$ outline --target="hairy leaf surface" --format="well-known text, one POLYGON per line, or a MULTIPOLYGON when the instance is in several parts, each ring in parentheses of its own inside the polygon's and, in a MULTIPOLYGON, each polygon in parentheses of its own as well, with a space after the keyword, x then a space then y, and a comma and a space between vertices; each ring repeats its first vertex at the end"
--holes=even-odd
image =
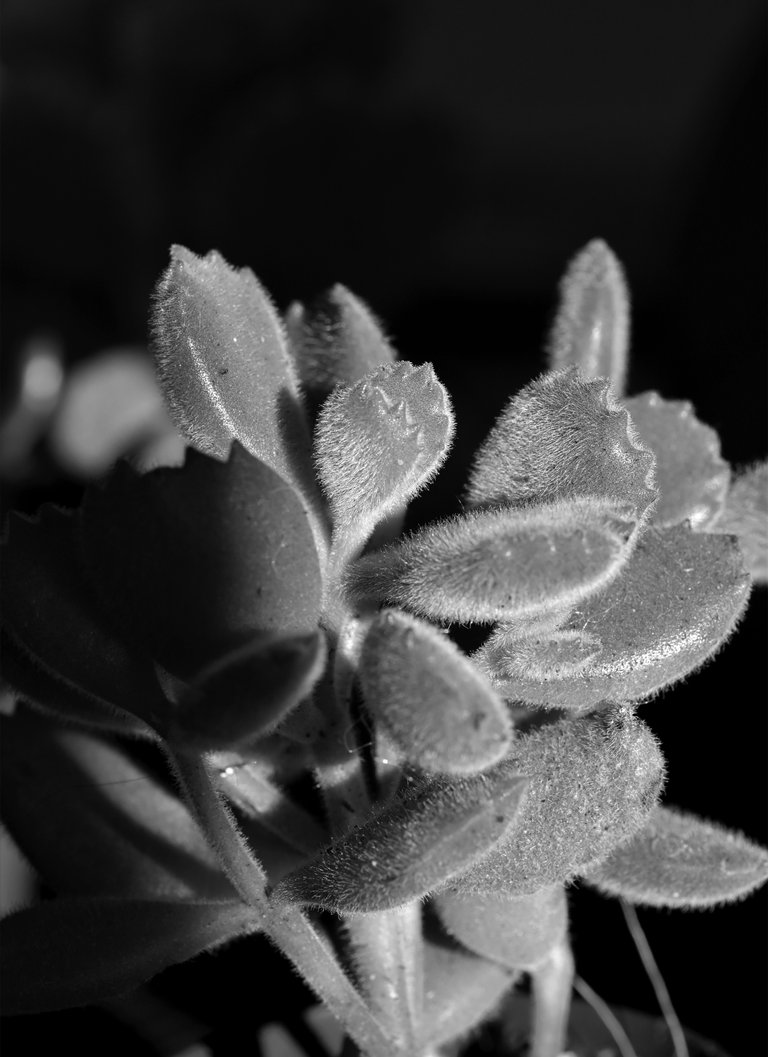
POLYGON ((747 568, 757 583, 768 583, 768 461, 754 465, 736 477, 727 496, 724 510, 713 526, 708 526, 709 531, 720 533, 732 533, 738 537, 747 568))
MULTIPOLYGON (((582 718, 562 720, 518 736, 508 759, 498 767, 500 772, 508 769, 527 776, 530 782, 524 804, 513 825, 489 853, 443 887, 465 896, 481 893, 501 892, 509 896, 530 895, 545 887, 563 883, 609 853, 646 823, 663 785, 664 765, 659 746, 648 728, 625 707, 582 718)), ((491 771, 487 779, 492 783, 496 777, 491 771)))
POLYGON ((610 380, 615 396, 622 394, 626 372, 629 342, 629 293, 620 263, 605 242, 594 239, 572 260, 560 284, 560 306, 556 316, 549 344, 549 363, 554 370, 575 365, 586 379, 606 378, 610 380))
POLYGON ((481 777, 450 781, 439 779, 424 782, 323 851, 306 866, 285 878, 275 890, 277 900, 314 905, 345 914, 393 909, 424 896, 467 867, 492 847, 513 821, 524 798, 525 782, 516 775, 506 772, 492 784, 481 777))
POLYGON ((238 902, 188 902, 75 898, 54 900, 13 913, 0 922, 3 955, 0 970, 5 1015, 39 1013, 92 1004, 131 991, 167 967, 180 963, 236 937, 260 930, 254 910, 238 902))
POLYGON ((716 431, 698 420, 689 402, 664 400, 657 392, 648 392, 622 401, 643 444, 656 455, 656 483, 659 493, 659 499, 652 516, 653 523, 663 527, 689 520, 695 530, 706 529, 722 509, 730 478, 730 468, 720 454, 720 442, 716 431))
POLYGON ((390 610, 380 614, 371 626, 364 643, 359 670, 359 676, 366 707, 376 721, 381 723, 408 760, 426 770, 456 774, 468 774, 492 766, 506 754, 512 739, 512 731, 506 707, 485 678, 461 651, 438 629, 403 613, 390 610))
POLYGON ((189 449, 183 468, 161 468, 140 477, 122 462, 103 487, 89 489, 81 514, 84 557, 95 588, 132 637, 144 643, 164 666, 184 679, 195 675, 208 664, 263 632, 307 633, 315 630, 320 609, 321 581, 318 557, 306 513, 293 488, 271 469, 236 443, 226 463, 189 449))
POLYGON ((627 843, 614 850, 608 858, 585 873, 583 880, 607 895, 623 898, 632 904, 683 909, 706 908, 741 899, 768 881, 768 851, 740 834, 676 809, 658 806, 647 824, 627 843))
POLYGON ((653 483, 654 455, 641 445, 626 409, 613 399, 608 379, 584 380, 576 367, 542 375, 511 398, 476 456, 467 493, 468 502, 474 506, 543 503, 565 498, 589 497, 630 503, 637 520, 647 516, 657 496, 653 483))
POLYGON ((684 523, 665 530, 646 530, 622 573, 602 594, 577 605, 565 624, 563 631, 523 641, 509 641, 501 628, 474 657, 504 696, 547 707, 586 710, 604 701, 639 700, 680 679, 701 665, 727 639, 746 603, 751 588, 735 538, 694 532, 684 523), (577 668, 546 667, 555 643, 562 642, 565 631, 574 634, 577 643, 587 634, 586 644, 599 643, 600 650, 590 659, 588 648, 577 668))
POLYGON ((618 573, 631 552, 631 535, 635 526, 625 504, 585 499, 561 501, 524 510, 508 509, 476 511, 425 527, 405 540, 359 559, 351 568, 346 583, 355 596, 407 607, 431 619, 466 622, 488 622, 541 614, 573 604, 606 586, 618 573))

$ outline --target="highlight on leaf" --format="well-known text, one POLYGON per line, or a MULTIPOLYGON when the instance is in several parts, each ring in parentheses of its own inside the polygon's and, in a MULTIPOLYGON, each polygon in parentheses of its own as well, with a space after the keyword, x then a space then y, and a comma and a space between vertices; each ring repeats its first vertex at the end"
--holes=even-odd
POLYGON ((737 475, 727 495, 724 509, 714 524, 708 526, 708 531, 719 533, 730 533, 738 537, 748 571, 757 583, 768 583, 768 461, 756 464, 737 475))
POLYGON ((336 284, 324 295, 306 307, 298 302, 290 306, 285 319, 289 348, 294 360, 304 396, 313 410, 317 410, 337 385, 352 385, 379 367, 396 359, 396 354, 383 333, 381 325, 367 305, 341 284, 336 284))
POLYGON ((253 909, 239 902, 197 902, 67 898, 53 900, 13 913, 0 921, 0 933, 4 954, 0 967, 5 1015, 40 1013, 97 1003, 132 990, 166 968, 218 946, 238 936, 260 931, 260 924, 253 909))
POLYGON ((511 896, 530 895, 545 887, 561 884, 607 856, 619 844, 628 839, 646 823, 662 789, 665 765, 657 742, 650 730, 625 706, 581 718, 567 718, 518 735, 509 757, 498 767, 502 774, 506 769, 527 776, 529 783, 526 799, 514 825, 491 850, 467 870, 442 887, 462 896, 498 892, 511 896))
POLYGON ((294 489, 274 471, 235 442, 225 463, 188 448, 184 467, 159 469, 140 476, 122 462, 103 487, 96 486, 88 490, 80 515, 84 564, 105 608, 118 620, 127 637, 144 645, 163 666, 181 678, 191 678, 222 655, 266 632, 303 634, 315 631, 320 611, 322 585, 318 555, 305 510, 294 489))
POLYGON ((300 635, 266 634, 228 654, 203 670, 188 687, 179 701, 168 735, 169 741, 187 748, 210 750, 245 748, 276 727, 310 692, 323 671, 326 655, 324 635, 318 630, 300 635))
POLYGON ((608 379, 583 380, 575 366, 542 375, 511 398, 476 455, 467 492, 468 502, 474 506, 543 503, 566 498, 590 497, 630 503, 637 521, 647 517, 658 495, 653 484, 654 455, 641 444, 626 408, 614 401, 608 379))
POLYGON ((508 750, 512 739, 512 729, 505 704, 464 654, 438 629, 403 613, 389 610, 377 615, 364 641, 359 668, 359 677, 366 708, 376 723, 381 723, 407 760, 426 770, 454 774, 468 774, 488 768, 501 760, 508 750))
POLYGON ((549 613, 570 606, 607 586, 618 574, 632 550, 636 525, 626 503, 591 499, 569 499, 523 509, 480 510, 428 525, 404 540, 359 559, 349 570, 345 585, 355 598, 400 605, 437 621, 488 622, 549 613))
POLYGON ((273 891, 276 901, 316 906, 346 914, 364 913, 398 908, 423 897, 464 870, 496 844, 515 819, 524 800, 526 781, 507 771, 491 785, 480 777, 457 780, 428 779, 384 808, 380 813, 321 851, 315 859, 285 878, 273 891))
POLYGON ((336 388, 320 410, 315 435, 315 457, 318 474, 333 514, 335 545, 350 553, 364 543, 376 525, 419 492, 434 476, 446 457, 455 427, 448 394, 436 377, 431 364, 414 365, 404 362, 383 364, 354 385, 336 388))
POLYGON ((13 513, 9 519, 7 537, 3 544, 3 629, 11 642, 4 677, 29 698, 63 719, 136 733, 150 733, 145 724, 162 728, 169 709, 157 679, 151 656, 142 647, 123 642, 117 629, 110 626, 103 609, 85 581, 78 554, 76 523, 71 513, 46 504, 34 519, 13 513), (137 716, 144 722, 136 723, 131 717, 137 716))
POLYGON ((523 896, 513 896, 502 892, 476 893, 469 897, 453 892, 444 892, 433 897, 433 903, 445 928, 468 949, 479 955, 496 961, 510 968, 530 971, 546 960, 551 951, 561 943, 567 931, 568 919, 566 895, 562 885, 554 885, 523 896))
POLYGON ((629 292, 620 263, 606 243, 598 238, 589 243, 571 262, 560 284, 560 304, 549 341, 549 362, 552 369, 575 366, 586 379, 608 378, 615 396, 620 396, 623 390, 627 367, 629 340, 629 292))
POLYGON ((607 859, 583 874, 583 880, 606 895, 621 898, 634 905, 688 909, 707 908, 742 899, 768 880, 768 851, 740 834, 677 809, 658 806, 647 823, 629 842, 615 849, 607 859))
POLYGON ((751 585, 735 538, 695 532, 686 523, 663 530, 646 529, 621 575, 602 594, 577 605, 559 632, 523 641, 507 641, 502 627, 474 657, 502 695, 544 707, 585 710, 607 701, 640 700, 685 677, 712 655, 730 635, 747 601, 751 585), (568 633, 580 637, 586 632, 601 649, 573 670, 547 667, 547 658, 568 633))
POLYGON ((643 445, 656 456, 656 484, 659 494, 659 500, 653 512, 652 523, 664 527, 688 520, 694 530, 707 530, 723 507, 730 479, 730 468, 720 454, 720 441, 716 431, 698 420, 690 402, 665 400, 657 392, 647 392, 623 401, 643 445))
POLYGON ((188 442, 207 454, 225 459, 234 440, 289 482, 299 485, 306 496, 311 498, 315 490, 311 467, 309 430, 301 403, 295 370, 287 349, 282 323, 268 296, 250 269, 233 269, 216 250, 201 258, 182 246, 172 246, 170 264, 157 285, 151 327, 153 345, 160 384, 174 422, 188 442))

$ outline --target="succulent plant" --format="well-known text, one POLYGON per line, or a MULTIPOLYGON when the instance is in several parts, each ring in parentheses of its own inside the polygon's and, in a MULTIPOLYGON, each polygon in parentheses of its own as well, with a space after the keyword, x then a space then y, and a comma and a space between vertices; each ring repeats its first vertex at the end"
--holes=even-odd
POLYGON ((401 362, 369 309, 342 285, 311 306, 292 305, 283 322, 251 271, 177 247, 157 289, 151 325, 159 382, 187 449, 182 465, 143 470, 124 460, 71 511, 45 505, 34 519, 12 514, 4 547, 4 673, 16 706, 3 720, 3 821, 55 896, 2 921, 5 1012, 26 1013, 100 1002, 134 989, 164 968, 261 931, 286 955, 365 1057, 427 1057, 462 1038, 492 1013, 523 973, 531 979, 534 1057, 556 1057, 564 1048, 573 963, 568 942, 567 888, 576 879, 628 904, 704 908, 742 898, 768 879, 768 852, 735 833, 660 803, 666 763, 637 707, 696 669, 723 645, 743 613, 753 584, 768 578, 765 463, 733 476, 713 429, 698 421, 690 405, 651 393, 624 395, 630 311, 622 269, 605 243, 592 241, 565 274, 545 372, 509 400, 474 460, 461 513, 401 536, 405 506, 440 470, 455 430, 450 398, 431 366, 401 362), (484 626, 486 641, 469 656, 451 636, 454 625, 484 626), (175 787, 132 750, 143 741, 165 754, 175 787), (327 929, 330 914, 343 919, 343 933, 327 929))

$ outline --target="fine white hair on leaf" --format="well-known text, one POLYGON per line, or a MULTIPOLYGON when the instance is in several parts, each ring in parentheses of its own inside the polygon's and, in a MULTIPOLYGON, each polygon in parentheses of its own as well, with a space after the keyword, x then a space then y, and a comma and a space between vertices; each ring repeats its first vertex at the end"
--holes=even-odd
POLYGON ((427 526, 406 539, 360 559, 349 570, 347 586, 354 597, 381 600, 408 608, 437 621, 493 622, 546 613, 572 605, 606 587, 616 577, 629 556, 636 540, 636 522, 629 503, 599 498, 565 499, 523 509, 509 508, 475 511, 427 526))
POLYGON ((639 520, 648 516, 657 497, 654 481, 655 454, 642 446, 627 410, 613 399, 608 379, 584 380, 575 366, 540 376, 510 399, 476 456, 467 491, 467 499, 471 506, 514 505, 549 502, 560 498, 588 496, 630 502, 639 520))
POLYGON ((610 380, 615 395, 620 396, 623 390, 627 367, 630 331, 630 309, 629 292, 622 268, 616 256, 603 240, 595 239, 588 243, 571 261, 560 284, 560 304, 551 333, 548 350, 550 366, 554 369, 572 366, 578 367, 584 377, 589 379, 606 378, 610 380))

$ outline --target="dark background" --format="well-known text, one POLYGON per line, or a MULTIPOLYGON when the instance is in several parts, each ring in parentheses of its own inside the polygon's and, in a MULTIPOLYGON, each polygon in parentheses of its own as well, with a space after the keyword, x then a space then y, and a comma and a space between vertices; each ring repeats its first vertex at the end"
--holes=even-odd
MULTIPOLYGON (((4 406, 12 404, 18 355, 32 334, 54 334, 71 362, 107 347, 145 342, 148 299, 173 241, 202 253, 215 246, 234 264, 252 266, 281 308, 341 280, 373 306, 405 359, 431 361, 454 398, 458 427, 455 448, 434 490, 414 506, 414 520, 454 512, 471 457, 506 398, 542 367, 541 346, 554 308, 556 284, 567 261, 590 237, 604 237, 624 262, 633 293, 633 357, 629 387, 692 399, 701 418, 721 431, 725 456, 738 466, 764 455, 766 447, 766 178, 764 14, 760 0, 646 0, 642 2, 397 0, 217 0, 5 0, 3 42, 2 322, 4 406)), ((708 669, 643 708, 642 714, 662 740, 670 765, 666 801, 767 842, 765 592, 762 588, 734 640, 708 669)), ((763 893, 715 913, 640 913, 682 1021, 740 1057, 768 1051, 766 1024, 768 900, 763 893)), ((655 1005, 617 906, 583 891, 574 897, 573 934, 580 973, 609 1001, 651 1011, 655 1005)), ((248 993, 268 1018, 292 977, 269 968, 272 985, 248 993)), ((94 1013, 40 1019, 47 1030, 99 1033, 94 1013)), ((48 470, 50 495, 75 497, 78 485, 48 470)), ((13 487, 21 505, 40 499, 39 481, 13 487)), ((19 1022, 6 1035, 9 1044, 34 1038, 19 1022)))

